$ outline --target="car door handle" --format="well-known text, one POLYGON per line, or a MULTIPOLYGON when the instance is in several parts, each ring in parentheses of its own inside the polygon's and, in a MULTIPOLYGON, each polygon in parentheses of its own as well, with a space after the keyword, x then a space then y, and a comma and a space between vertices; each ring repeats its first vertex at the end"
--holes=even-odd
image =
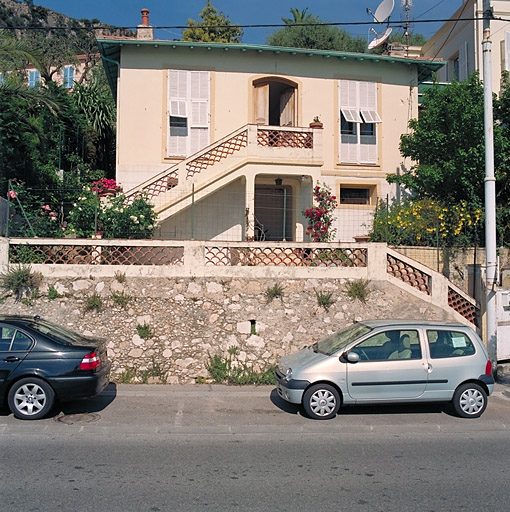
POLYGON ((431 364, 429 363, 428 362, 426 366, 427 370, 427 373, 431 373, 433 370, 433 368, 431 364))
POLYGON ((13 362, 20 361, 20 358, 14 356, 10 356, 6 358, 3 360, 6 362, 13 362))

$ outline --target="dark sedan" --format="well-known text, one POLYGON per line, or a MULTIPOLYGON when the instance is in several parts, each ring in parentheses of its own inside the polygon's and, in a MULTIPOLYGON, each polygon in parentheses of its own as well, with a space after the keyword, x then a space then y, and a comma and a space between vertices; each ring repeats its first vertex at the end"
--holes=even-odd
POLYGON ((104 340, 84 336, 44 320, 39 317, 0 316, 0 405, 7 405, 17 418, 32 420, 41 418, 48 414, 56 400, 65 401, 88 397, 98 394, 108 385, 110 368, 104 340))

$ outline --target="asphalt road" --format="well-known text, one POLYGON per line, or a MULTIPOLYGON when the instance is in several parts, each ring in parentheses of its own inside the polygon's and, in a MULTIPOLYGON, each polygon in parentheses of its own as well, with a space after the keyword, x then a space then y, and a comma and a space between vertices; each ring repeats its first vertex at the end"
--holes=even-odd
POLYGON ((476 510, 507 511, 510 498, 510 399, 499 386, 484 415, 478 420, 457 419, 447 406, 368 407, 344 409, 336 419, 324 422, 309 420, 297 409, 280 401, 272 387, 236 388, 197 386, 112 386, 101 397, 67 405, 46 420, 22 423, 6 411, 0 411, 0 512, 43 511, 256 511, 467 511, 476 510))

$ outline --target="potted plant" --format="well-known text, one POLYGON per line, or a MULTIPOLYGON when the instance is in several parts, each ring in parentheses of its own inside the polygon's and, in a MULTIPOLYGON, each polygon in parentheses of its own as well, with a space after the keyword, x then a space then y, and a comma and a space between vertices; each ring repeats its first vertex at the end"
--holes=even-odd
POLYGON ((323 124, 321 121, 319 116, 315 116, 313 120, 309 125, 310 128, 323 128, 323 124))
POLYGON ((107 196, 114 197, 117 193, 121 191, 121 186, 113 179, 102 178, 92 183, 92 191, 98 194, 99 197, 109 197, 107 196))

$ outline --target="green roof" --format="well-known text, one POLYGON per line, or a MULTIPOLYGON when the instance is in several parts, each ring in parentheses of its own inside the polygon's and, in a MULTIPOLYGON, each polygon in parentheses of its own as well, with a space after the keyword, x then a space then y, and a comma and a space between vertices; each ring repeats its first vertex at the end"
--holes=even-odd
POLYGON ((345 52, 329 50, 313 50, 307 49, 231 43, 215 43, 161 40, 143 40, 122 38, 124 39, 97 39, 98 45, 109 84, 116 99, 117 79, 119 71, 120 54, 122 46, 143 46, 179 48, 214 50, 228 52, 247 52, 298 55, 311 57, 334 58, 341 60, 347 60, 377 62, 398 63, 406 65, 416 65, 418 69, 418 78, 420 83, 431 79, 432 73, 436 72, 443 66, 444 62, 414 58, 345 52))

